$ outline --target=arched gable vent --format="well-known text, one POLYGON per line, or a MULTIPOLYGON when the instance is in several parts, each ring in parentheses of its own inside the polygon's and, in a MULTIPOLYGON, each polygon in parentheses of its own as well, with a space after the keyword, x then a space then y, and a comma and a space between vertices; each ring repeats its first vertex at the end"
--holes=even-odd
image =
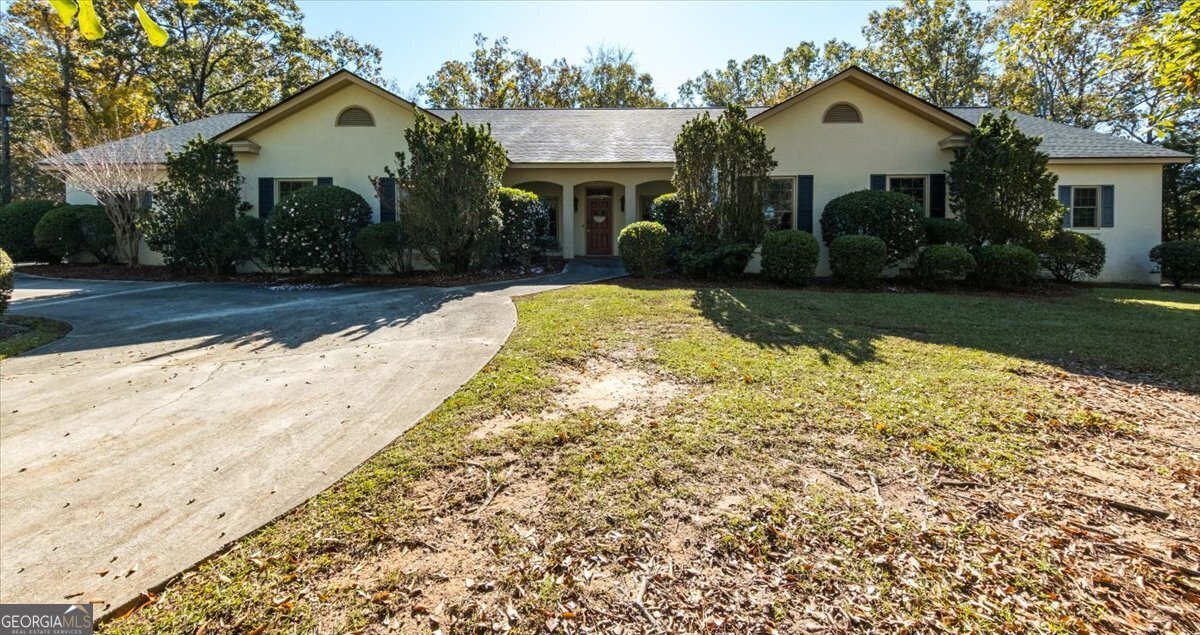
POLYGON ((336 125, 341 126, 373 127, 375 124, 373 117, 370 112, 363 108, 355 106, 347 108, 338 115, 336 125))
POLYGON ((862 119, 861 114, 855 106, 847 103, 840 103, 832 106, 825 112, 823 119, 823 123, 861 123, 862 119))

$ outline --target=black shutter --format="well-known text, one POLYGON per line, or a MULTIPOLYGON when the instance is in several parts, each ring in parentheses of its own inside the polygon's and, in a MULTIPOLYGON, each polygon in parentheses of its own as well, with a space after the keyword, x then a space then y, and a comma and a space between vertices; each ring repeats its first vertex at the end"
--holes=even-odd
POLYGON ((333 181, 332 177, 317 177, 317 185, 332 185, 333 181))
POLYGON ((258 180, 258 214, 260 218, 266 218, 270 213, 274 205, 274 192, 275 184, 273 178, 263 177, 258 180))
POLYGON ((814 179, 813 175, 801 175, 796 177, 797 217, 797 229, 811 233, 813 232, 813 201, 814 179))
POLYGON ((1068 228, 1072 227, 1071 203, 1071 197, 1072 191, 1071 186, 1058 186, 1058 197, 1060 204, 1064 206, 1065 210, 1062 221, 1062 228, 1068 228))
POLYGON ((870 190, 886 190, 886 175, 878 174, 872 174, 870 177, 870 190))
POLYGON ((1100 187, 1101 219, 1101 227, 1108 228, 1114 227, 1115 217, 1115 189, 1113 185, 1105 185, 1100 187))
POLYGON ((395 207, 396 199, 396 179, 391 177, 383 177, 378 180, 380 204, 380 222, 392 222, 396 220, 396 211, 395 207))
POLYGON ((930 174, 930 216, 936 218, 944 218, 946 215, 946 175, 943 173, 930 174))

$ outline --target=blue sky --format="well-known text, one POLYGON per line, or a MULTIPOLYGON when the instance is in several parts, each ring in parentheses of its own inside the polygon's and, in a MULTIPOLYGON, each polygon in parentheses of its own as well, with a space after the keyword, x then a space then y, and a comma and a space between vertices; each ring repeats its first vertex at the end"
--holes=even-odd
POLYGON ((589 45, 620 45, 634 50, 639 68, 652 74, 659 90, 674 100, 679 83, 731 58, 740 60, 758 52, 777 59, 785 48, 803 40, 822 42, 834 37, 856 44, 862 43, 861 28, 870 12, 894 3, 877 1, 729 2, 395 2, 379 0, 299 0, 306 17, 305 27, 313 35, 325 35, 338 29, 383 49, 383 73, 406 95, 447 59, 464 59, 473 48, 472 34, 482 33, 491 37, 508 36, 511 45, 546 61, 562 56, 575 63, 585 58, 589 45))

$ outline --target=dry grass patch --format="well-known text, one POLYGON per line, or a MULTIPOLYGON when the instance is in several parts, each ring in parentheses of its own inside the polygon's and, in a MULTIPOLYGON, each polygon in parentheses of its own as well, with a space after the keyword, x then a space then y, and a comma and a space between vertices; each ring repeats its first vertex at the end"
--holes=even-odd
POLYGON ((1153 352, 1166 356, 1168 337, 1197 327, 1196 311, 1172 311, 1144 302, 1115 303, 1109 290, 1026 304, 1000 297, 644 288, 596 285, 536 296, 520 303, 521 321, 511 341, 489 367, 409 434, 335 487, 172 586, 152 605, 106 628, 114 632, 528 633, 777 632, 1194 632, 1200 629, 1200 517, 1195 430, 1172 413, 1197 411, 1196 367, 1176 356, 1155 371, 1153 352), (1095 316, 1100 305, 1109 313, 1087 342, 1048 339, 1045 326, 1095 316), (1142 326, 1121 341, 1111 333, 1114 315, 1142 326), (1114 358, 1131 358, 1137 377, 1114 375, 1114 358), (1097 341, 1123 342, 1139 351, 1087 349, 1097 341), (1106 377, 1067 370, 1105 366, 1106 377))

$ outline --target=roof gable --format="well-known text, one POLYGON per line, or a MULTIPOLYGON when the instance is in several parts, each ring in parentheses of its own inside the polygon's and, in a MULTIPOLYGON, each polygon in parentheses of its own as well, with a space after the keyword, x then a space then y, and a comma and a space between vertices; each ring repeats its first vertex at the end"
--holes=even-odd
MULTIPOLYGON (((343 69, 307 87, 222 133, 216 137, 217 141, 228 142, 249 136, 287 117, 291 114, 327 96, 334 94, 347 86, 354 85, 373 93, 409 111, 416 112, 422 110, 413 103, 347 70, 343 69)), ((434 119, 440 119, 436 114, 434 119)))
POLYGON ((793 106, 805 101, 842 82, 848 82, 942 127, 952 133, 961 134, 969 133, 973 126, 965 120, 865 71, 857 66, 852 66, 779 103, 758 113, 749 119, 753 122, 759 124, 773 116, 793 106))

